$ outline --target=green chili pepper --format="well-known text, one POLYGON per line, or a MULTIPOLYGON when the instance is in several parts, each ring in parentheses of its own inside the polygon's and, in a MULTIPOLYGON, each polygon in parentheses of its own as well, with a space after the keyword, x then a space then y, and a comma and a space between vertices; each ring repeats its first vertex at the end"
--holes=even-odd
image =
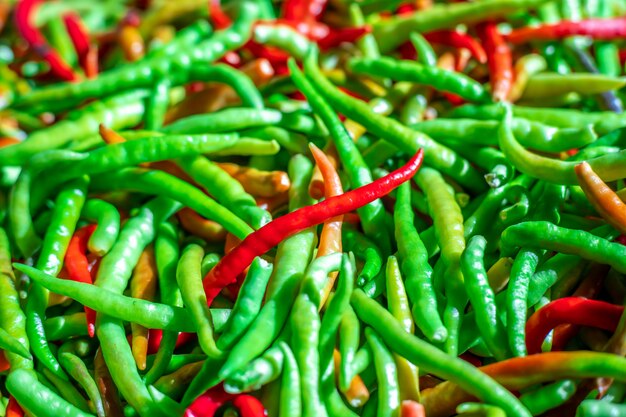
POLYGON ((356 374, 353 364, 357 352, 359 347, 360 339, 360 323, 352 308, 348 307, 344 313, 341 320, 339 336, 339 349, 341 357, 341 363, 339 375, 339 387, 342 392, 347 391, 350 385, 352 380, 356 374))
MULTIPOLYGON (((511 127, 516 138, 522 145, 539 151, 556 152, 582 147, 595 141, 597 137, 591 126, 587 126, 579 128, 557 128, 537 122, 515 117, 512 121, 511 127)), ((412 125, 412 127, 432 137, 436 140, 449 140, 453 139, 460 143, 465 144, 469 143, 479 145, 498 146, 497 136, 499 123, 495 121, 467 119, 463 118, 453 119, 438 118, 412 125)))
POLYGON ((174 198, 209 219, 219 221, 229 231, 242 240, 253 230, 245 222, 230 211, 213 200, 201 191, 188 183, 162 171, 137 168, 128 168, 115 172, 102 174, 93 178, 92 190, 134 190, 152 194, 157 194, 174 198))
POLYGON ((576 417, 589 417, 612 416, 620 416, 626 409, 626 405, 622 404, 616 404, 600 400, 593 400, 589 399, 582 402, 576 412, 576 417))
POLYGON ((272 126, 278 126, 288 130, 310 135, 317 136, 325 132, 319 130, 319 126, 312 118, 305 114, 295 113, 284 113, 277 110, 266 109, 231 108, 214 113, 190 116, 177 121, 163 128, 162 132, 169 134, 179 134, 216 133, 253 128, 272 126))
POLYGON ((98 225, 90 238, 89 237, 88 246, 89 251, 100 256, 104 256, 111 248, 114 244, 119 233, 120 223, 120 215, 116 207, 105 201, 97 199, 89 199, 85 204, 81 215, 88 220, 95 222, 98 225))
POLYGON ((84 311, 77 313, 49 318, 44 322, 44 327, 48 341, 57 341, 66 339, 72 337, 88 335, 87 327, 85 325, 86 319, 84 311))
POLYGON ((65 344, 59 350, 59 361, 69 374, 73 378, 76 380, 86 393, 91 402, 91 407, 99 417, 105 415, 104 406, 97 385, 83 361, 73 353, 64 349, 65 344))
MULTIPOLYGON (((356 43, 359 48, 365 57, 370 58, 376 58, 380 56, 380 52, 376 40, 372 34, 364 34, 356 43)), ((362 11, 359 5, 360 4, 352 3, 349 6, 349 11, 351 23, 356 26, 361 26, 365 24, 365 19, 362 11)))
POLYGON ((292 56, 299 59, 303 59, 311 48, 312 44, 309 40, 288 26, 278 25, 271 25, 257 24, 254 29, 254 39, 261 44, 266 44, 271 45, 286 51, 292 56))
POLYGON ((0 149, 0 165, 20 165, 25 163, 36 154, 44 150, 59 148, 71 141, 98 134, 99 124, 105 121, 108 127, 115 130, 133 127, 141 121, 145 108, 143 101, 147 94, 145 91, 133 91, 108 98, 102 101, 96 101, 70 115, 64 120, 52 126, 40 130, 30 135, 28 139, 16 145, 0 149))
POLYGON ((583 94, 599 94, 608 91, 618 90, 626 84, 626 80, 617 77, 613 77, 600 74, 571 74, 565 75, 557 74, 543 73, 532 76, 528 81, 522 99, 539 99, 572 92, 583 94))
POLYGON ((326 416, 326 409, 322 404, 319 395, 319 363, 320 359, 318 349, 321 322, 317 310, 317 305, 305 294, 301 294, 296 298, 291 314, 290 323, 292 327, 292 344, 296 361, 300 370, 300 383, 302 391, 302 402, 303 416, 326 416))
POLYGON ((388 58, 365 59, 353 58, 349 64, 349 68, 354 72, 358 74, 374 75, 383 73, 390 78, 397 81, 404 81, 427 85, 443 91, 454 93, 467 100, 481 102, 487 102, 491 100, 489 95, 482 85, 470 78, 462 74, 444 70, 434 66, 429 66, 407 61, 401 61, 388 58))
POLYGON ((484 417, 505 417, 506 415, 501 408, 490 405, 478 403, 463 403, 458 406, 456 410, 459 416, 469 415, 468 416, 480 415, 484 417))
MULTIPOLYGON (((55 278, 32 267, 20 264, 14 264, 15 269, 23 272, 40 285, 56 293, 68 296, 93 309, 121 320, 136 323, 148 328, 161 329, 182 332, 196 331, 198 325, 191 320, 192 315, 186 310, 181 308, 129 297, 106 290, 99 289, 91 285, 62 279, 55 278)), ((217 317, 222 317, 220 312, 217 317)))
POLYGON ((201 268, 201 262, 204 255, 204 250, 198 245, 194 244, 190 244, 183 251, 179 262, 176 273, 177 280, 184 303, 190 311, 192 321, 197 329, 199 343, 203 350, 209 357, 217 359, 221 357, 224 353, 217 346, 214 337, 214 332, 211 313, 210 312, 202 283, 201 268))
POLYGON ((224 350, 232 346, 237 340, 247 329, 257 316, 262 306, 263 296, 273 269, 272 265, 260 258, 256 258, 252 263, 247 274, 240 291, 231 315, 231 319, 227 323, 223 332, 220 336, 217 342, 217 348, 224 350))
POLYGON ((396 204, 394 212, 394 219, 396 227, 395 233, 402 270, 405 276, 407 293, 413 305, 412 312, 418 326, 430 340, 440 343, 447 339, 447 331, 441 321, 437 306, 437 301, 432 285, 432 269, 428 262, 428 254, 424 245, 413 225, 414 217, 411 205, 410 184, 405 183, 398 188, 396 204))
POLYGON ((504 360, 510 355, 507 348, 505 327, 498 317, 494 293, 489 284, 484 264, 484 253, 487 242, 484 237, 478 235, 471 238, 461 258, 461 268, 465 280, 465 284, 470 301, 474 309, 476 323, 484 341, 490 351, 497 360, 504 360))
POLYGON ((382 266, 382 257, 381 252, 375 243, 357 231, 346 227, 342 227, 342 241, 344 250, 353 253, 360 258, 364 260, 364 264, 362 269, 357 278, 357 285, 362 286, 380 273, 382 266))
MULTIPOLYGON (((183 307, 183 301, 181 293, 176 281, 176 269, 179 256, 179 246, 177 230, 171 223, 162 223, 158 229, 157 236, 154 244, 156 257, 156 263, 161 301, 164 304, 176 307, 183 307)), ((178 336, 178 332, 164 331, 160 345, 153 363, 145 377, 146 384, 152 384, 163 374, 170 363, 175 347, 178 336)))
POLYGON ((536 7, 546 2, 545 0, 489 0, 481 4, 467 3, 438 5, 425 10, 420 10, 405 16, 397 16, 377 22, 374 26, 374 34, 383 52, 391 50, 406 40, 413 31, 424 33, 440 29, 453 28, 459 24, 470 24, 496 18, 517 11, 536 7))
MULTIPOLYGON (((224 385, 228 392, 237 393, 253 391, 258 389, 279 377, 284 364, 284 351, 278 346, 274 346, 264 352, 260 357, 253 360, 242 369, 232 374, 225 380, 224 385)), ((300 385, 300 379, 297 384, 300 385)))
POLYGON ((563 380, 541 387, 533 391, 524 394, 520 397, 520 401, 526 406, 533 415, 540 415, 562 404, 571 398, 576 393, 576 384, 571 380, 563 380))
POLYGON ((288 345, 284 342, 280 342, 279 345, 283 352, 284 359, 281 382, 280 401, 279 417, 300 417, 302 414, 302 396, 300 383, 301 379, 297 361, 288 345))
POLYGON ((446 340, 446 349, 451 353, 456 352, 458 340, 458 333, 461 319, 460 315, 467 302, 467 297, 463 283, 463 276, 460 266, 461 255, 465 248, 465 244, 463 220, 460 208, 451 192, 447 189, 447 185, 441 174, 432 169, 422 168, 416 176, 416 181, 429 200, 430 213, 433 218, 437 239, 441 248, 441 262, 447 276, 445 287, 447 302, 443 315, 443 321, 449 334, 446 340))
POLYGON ((110 145, 88 152, 80 162, 74 161, 57 165, 54 169, 59 171, 57 181, 61 182, 79 175, 88 174, 94 174, 136 165, 143 163, 165 160, 190 155, 195 155, 199 153, 213 153, 233 145, 237 139, 237 135, 174 135, 170 136, 146 137, 110 145))
POLYGON ((87 417, 91 415, 70 404, 54 392, 38 381, 34 372, 21 369, 18 369, 10 373, 6 382, 6 386, 9 391, 16 399, 22 408, 31 414, 44 416, 51 415, 64 415, 70 417, 87 417))
POLYGON ((525 335, 526 313, 528 308, 527 301, 527 294, 530 280, 532 279, 538 264, 541 255, 541 251, 534 250, 525 248, 520 251, 516 257, 511 270, 509 286, 507 290, 507 330, 509 343, 513 354, 516 356, 526 356, 527 352, 525 342, 525 335))
MULTIPOLYGON (((57 198, 55 209, 36 264, 37 269, 51 275, 56 275, 60 272, 68 245, 79 218, 86 197, 87 179, 80 178, 66 185, 57 198)), ((43 322, 45 318, 45 311, 48 301, 48 290, 34 282, 30 289, 26 307, 26 328, 33 353, 53 373, 63 379, 67 378, 50 349, 44 333, 43 322)))
MULTIPOLYGON (((11 255, 8 237, 4 229, 0 228, 0 293, 3 294, 3 299, 0 305, 0 327, 22 346, 21 352, 24 348, 28 354, 29 342, 25 326, 26 318, 24 313, 20 306, 19 296, 16 288, 15 279, 11 265, 11 255)), ((33 369, 33 364, 32 360, 16 352, 6 351, 5 355, 11 366, 11 370, 24 369, 33 369)))
MULTIPOLYGON (((516 140, 510 128, 511 112, 507 109, 505 118, 500 127, 498 136, 501 150, 514 166, 523 173, 547 181, 559 184, 568 185, 572 185, 576 184, 574 167, 578 162, 562 161, 533 154, 523 148, 516 140)), ((595 172, 607 181, 624 177, 626 174, 622 171, 624 154, 622 150, 621 152, 598 157, 588 161, 595 172)))
MULTIPOLYGON (((626 119, 623 114, 616 113, 607 111, 603 112, 587 112, 571 109, 545 108, 539 108, 519 106, 512 106, 513 116, 530 120, 552 126, 562 128, 574 128, 583 129, 591 125, 597 134, 602 136, 607 134, 626 125, 626 119)), ((483 120, 500 120, 502 116, 501 106, 497 105, 464 105, 452 111, 448 116, 478 119, 483 120)))
POLYGON ((189 174, 193 180, 202 185, 205 189, 228 209, 248 223, 256 230, 271 220, 271 215, 266 211, 258 207, 254 198, 243 189, 242 185, 223 170, 204 157, 198 156, 196 157, 182 158, 178 162, 185 172, 189 174))
POLYGON ((412 32, 410 35, 410 40, 417 53, 417 58, 419 63, 425 66, 432 67, 436 67, 437 63, 437 58, 435 52, 430 44, 420 33, 416 32, 412 32))
POLYGON ((400 396, 397 369, 392 356, 379 335, 368 326, 365 330, 365 336, 372 350, 376 371, 377 378, 379 383, 378 394, 378 405, 377 416, 389 417, 398 415, 400 406, 400 396))

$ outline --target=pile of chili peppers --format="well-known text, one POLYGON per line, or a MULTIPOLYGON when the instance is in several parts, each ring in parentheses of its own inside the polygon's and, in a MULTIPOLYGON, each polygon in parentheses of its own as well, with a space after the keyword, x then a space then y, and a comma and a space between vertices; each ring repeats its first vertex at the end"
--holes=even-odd
POLYGON ((0 3, 0 416, 336 417, 557 416, 597 417, 626 415, 626 131, 624 62, 626 58, 626 4, 621 0, 484 0, 471 2, 426 0, 215 0, 137 1, 19 0, 0 3))

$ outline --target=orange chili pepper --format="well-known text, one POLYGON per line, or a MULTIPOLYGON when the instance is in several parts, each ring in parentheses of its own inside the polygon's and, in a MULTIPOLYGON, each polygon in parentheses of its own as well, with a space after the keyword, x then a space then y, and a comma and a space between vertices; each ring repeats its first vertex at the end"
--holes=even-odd
MULTIPOLYGON (((213 83, 209 83, 207 87, 199 91, 189 95, 182 101, 167 111, 165 118, 166 124, 187 116, 200 113, 208 113, 216 111, 228 105, 240 102, 240 99, 234 90, 228 86, 221 84, 213 83)), ((269 61, 263 58, 259 58, 241 67, 240 70, 250 77, 256 86, 261 86, 267 83, 274 75, 274 70, 269 61)))
MULTIPOLYGON (((343 393, 346 399, 351 406, 355 407, 359 407, 366 403, 369 400, 370 394, 365 384, 359 375, 355 375, 352 380, 348 389, 343 393)), ((333 356, 334 362, 335 372, 337 375, 339 371, 339 367, 341 360, 341 356, 338 350, 334 348, 333 356)))
POLYGON ((606 221, 622 233, 626 233, 626 205, 620 198, 593 170, 587 162, 583 162, 575 166, 575 171, 579 184, 592 205, 606 221))
POLYGON ((3 137, 1 138, 0 139, 0 148, 7 146, 13 145, 21 142, 17 139, 12 137, 3 137))
MULTIPOLYGON (((309 146, 324 181, 322 185, 325 197, 328 198, 343 194, 343 188, 338 174, 335 167, 326 154, 313 144, 309 146)), ((342 215, 325 221, 321 232, 317 255, 319 257, 334 253, 342 253, 342 237, 341 233, 343 218, 342 215)), ((337 272, 332 272, 329 276, 325 287, 323 291, 319 307, 320 308, 324 305, 334 285, 335 280, 337 276, 337 272)))
POLYGON ((285 206, 288 202, 289 199, 288 192, 284 192, 272 197, 256 197, 257 206, 262 208, 271 213, 273 213, 285 206))
POLYGON ((0 3, 0 32, 3 30, 5 25, 11 8, 9 3, 7 2, 4 2, 0 3))
POLYGON ((225 229, 218 223, 204 218, 192 209, 187 208, 183 208, 176 214, 179 220, 183 229, 188 232, 209 242, 216 242, 223 241, 227 234, 225 229))
POLYGON ((419 403, 415 401, 409 400, 403 400, 401 406, 401 410, 400 417, 426 417, 424 406, 419 403))
MULTIPOLYGON (((130 284, 132 297, 146 300, 153 301, 156 293, 157 283, 156 262, 153 247, 149 245, 142 253, 132 275, 130 284)), ((149 329, 134 323, 131 324, 132 338, 132 352, 139 369, 143 371, 146 367, 146 360, 148 345, 149 329)))
POLYGON ((126 142, 126 139, 120 135, 115 131, 107 127, 101 123, 99 126, 99 133, 105 143, 110 144, 114 144, 126 142))
POLYGON ((98 47, 95 45, 91 45, 85 57, 84 66, 85 75, 89 78, 96 78, 99 72, 98 53, 98 47))
MULTIPOLYGON (((325 194, 324 189, 324 184, 325 182, 319 165, 315 165, 309 186, 309 194, 312 198, 317 199, 323 198, 325 194)), ((334 145, 330 143, 324 148, 324 153, 328 161, 335 170, 338 165, 338 157, 336 149, 334 145)))
POLYGON ((145 54, 145 47, 143 38, 138 28, 131 25, 124 25, 120 30, 118 36, 118 40, 125 59, 130 62, 136 61, 142 58, 145 54))
POLYGON ((254 196, 261 197, 273 197, 289 190, 291 184, 287 173, 283 171, 263 171, 252 168, 245 167, 230 163, 217 163, 217 165, 238 181, 240 182, 245 191, 254 196))

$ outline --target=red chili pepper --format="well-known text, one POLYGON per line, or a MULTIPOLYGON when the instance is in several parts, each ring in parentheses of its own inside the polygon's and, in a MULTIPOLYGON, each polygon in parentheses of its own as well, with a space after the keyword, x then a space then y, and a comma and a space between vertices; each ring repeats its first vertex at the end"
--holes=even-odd
POLYGON ((597 40, 610 40, 623 39, 626 35, 626 18, 620 17, 621 18, 599 19, 589 19, 577 21, 570 21, 564 20, 554 24, 546 24, 534 27, 525 27, 513 30, 506 38, 509 42, 516 44, 528 42, 534 40, 552 40, 561 39, 573 36, 587 36, 597 40))
POLYGON ((13 396, 10 396, 9 399, 6 409, 5 414, 6 417, 22 417, 24 416, 24 412, 13 396))
POLYGON ((484 46, 487 56, 490 73, 490 80, 492 88, 492 95, 495 100, 500 101, 504 101, 508 96, 514 80, 514 75, 511 50, 498 30, 497 25, 493 22, 487 22, 482 24, 478 25, 477 29, 484 46))
POLYGON ((223 29, 227 28, 231 26, 232 22, 229 16, 225 13, 221 7, 220 0, 209 0, 209 13, 210 19, 214 26, 218 29, 223 29))
POLYGON ((478 367, 482 366, 482 361, 478 356, 474 355, 469 352, 465 352, 459 356, 459 358, 473 365, 473 366, 478 367))
POLYGON ((318 19, 326 8, 327 0, 287 0, 283 3, 282 12, 283 19, 291 20, 296 22, 301 21, 309 21, 318 19))
POLYGON ((141 16, 137 10, 129 9, 125 15, 119 23, 120 27, 128 25, 138 28, 140 26, 141 22, 141 16))
POLYGON ((549 332, 557 326, 566 323, 596 327, 604 330, 615 331, 625 307, 601 301, 587 299, 579 297, 566 297, 551 302, 534 313, 526 323, 526 344, 529 354, 540 353, 542 343, 549 332))
POLYGON ((249 41, 245 46, 255 57, 267 59, 272 65, 275 69, 276 64, 286 64, 290 55, 278 49, 259 44, 253 41, 249 41))
POLYGON ((323 223, 327 219, 355 210, 385 195, 405 181, 411 178, 420 168, 423 158, 423 150, 420 149, 404 166, 373 182, 335 197, 331 197, 314 205, 301 208, 276 219, 249 235, 236 247, 224 256, 214 268, 205 277, 203 282, 209 305, 224 287, 236 281, 237 277, 248 267, 255 257, 262 255, 286 238, 309 227, 323 223))
POLYGON ((483 64, 487 62, 487 55, 482 45, 470 35, 453 30, 441 30, 427 33, 423 35, 430 43, 434 43, 456 48, 463 48, 468 49, 476 60, 483 64))
POLYGON ((265 417, 267 414, 266 410, 262 403, 254 396, 243 394, 245 395, 239 395, 233 399, 233 404, 237 409, 240 417, 265 417))
POLYGON ((626 246, 626 235, 621 234, 621 235, 616 238, 615 241, 616 242, 626 246))
MULTIPOLYGON (((96 229, 97 225, 87 225, 77 230, 71 239, 65 256, 64 265, 71 280, 89 284, 93 283, 91 274, 89 268, 89 262, 86 255, 88 240, 96 229)), ((84 307, 86 315, 89 336, 94 338, 95 332, 95 321, 96 315, 95 311, 87 307, 84 307)))
POLYGON ((236 396, 225 392, 221 384, 210 389, 196 399, 194 401, 187 409, 185 413, 185 417, 213 417, 218 409, 228 401, 236 396))
POLYGON ((68 81, 74 81, 78 78, 70 66, 62 60, 57 51, 50 47, 41 33, 33 24, 34 16, 36 9, 42 0, 21 0, 16 4, 14 15, 16 27, 22 36, 28 43, 50 66, 50 71, 61 79, 68 81))
POLYGON ((86 29, 80 18, 76 13, 71 12, 65 14, 63 17, 64 24, 74 46, 74 48, 77 54, 82 67, 84 67, 83 63, 90 48, 89 41, 89 37, 86 29))
POLYGON ((6 358, 5 354, 3 350, 0 350, 0 372, 4 373, 10 369, 10 364, 6 358))
MULTIPOLYGON (((604 280, 609 268, 607 265, 595 264, 590 269, 587 275, 572 295, 574 297, 580 297, 592 299, 598 296, 604 284, 604 280)), ((571 338, 575 336, 579 329, 579 326, 569 323, 555 327, 552 339, 552 351, 564 350, 567 343, 571 338)))
POLYGON ((366 98, 354 91, 346 88, 344 87, 338 87, 339 90, 348 95, 359 100, 363 101, 367 101, 366 98))
MULTIPOLYGON (((148 347, 147 354, 153 354, 157 353, 161 343, 163 336, 163 331, 160 329, 149 329, 148 343, 148 347)), ((194 333, 187 333, 183 332, 178 334, 177 340, 175 346, 177 348, 185 344, 193 339, 197 335, 194 333)))
POLYGON ((401 5, 397 8, 395 13, 396 15, 400 15, 409 14, 415 11, 416 9, 415 5, 411 4, 404 4, 402 5, 401 5))
POLYGON ((360 27, 356 27, 332 30, 324 37, 318 40, 317 42, 320 49, 325 50, 338 46, 342 43, 352 43, 354 42, 366 34, 371 33, 371 28, 368 26, 364 26, 360 27))
POLYGON ((240 68, 242 64, 242 61, 240 56, 237 52, 233 51, 229 51, 218 61, 225 63, 230 66, 236 68, 240 68))

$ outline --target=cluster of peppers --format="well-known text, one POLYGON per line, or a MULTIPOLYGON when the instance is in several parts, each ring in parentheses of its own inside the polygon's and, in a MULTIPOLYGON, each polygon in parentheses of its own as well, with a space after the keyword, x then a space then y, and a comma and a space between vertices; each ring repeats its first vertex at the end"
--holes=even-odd
POLYGON ((449 2, 426 0, 208 0, 103 2, 19 0, 0 4, 0 416, 277 416, 284 417, 609 416, 626 414, 626 186, 626 118, 623 114, 626 6, 621 0, 493 0, 449 2))

